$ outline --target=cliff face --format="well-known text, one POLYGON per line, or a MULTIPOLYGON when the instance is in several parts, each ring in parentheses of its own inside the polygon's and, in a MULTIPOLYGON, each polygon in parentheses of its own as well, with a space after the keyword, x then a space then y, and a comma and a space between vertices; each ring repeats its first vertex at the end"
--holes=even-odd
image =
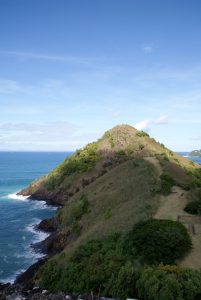
MULTIPOLYGON (((39 228, 53 233, 42 245, 44 251, 51 255, 54 266, 66 266, 70 257, 79 246, 92 239, 101 239, 114 232, 127 232, 139 221, 151 218, 164 218, 176 220, 179 214, 183 214, 186 203, 198 194, 201 186, 200 167, 192 165, 188 160, 179 156, 151 138, 147 134, 127 125, 119 125, 108 131, 97 141, 88 145, 71 156, 47 175, 35 181, 20 193, 29 196, 34 199, 46 200, 48 204, 61 205, 54 218, 41 222, 39 228)), ((38 275, 39 281, 42 275, 38 275)))

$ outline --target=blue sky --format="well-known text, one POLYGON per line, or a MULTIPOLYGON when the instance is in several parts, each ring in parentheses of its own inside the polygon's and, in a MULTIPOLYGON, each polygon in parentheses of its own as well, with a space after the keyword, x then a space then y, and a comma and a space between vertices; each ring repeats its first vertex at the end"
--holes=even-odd
POLYGON ((74 150, 99 137, 106 130, 118 124, 126 123, 149 132, 152 136, 173 150, 178 151, 201 148, 201 5, 201 1, 173 0, 67 0, 0 0, 0 150, 74 150))

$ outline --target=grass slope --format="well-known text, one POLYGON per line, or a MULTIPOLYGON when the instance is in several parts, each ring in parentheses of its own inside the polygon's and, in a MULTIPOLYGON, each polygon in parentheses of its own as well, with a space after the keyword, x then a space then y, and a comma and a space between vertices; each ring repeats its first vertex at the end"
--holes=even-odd
POLYGON ((177 220, 177 213, 182 213, 186 203, 197 197, 201 187, 200 167, 193 164, 184 158, 179 156, 151 138, 147 134, 127 125, 119 125, 108 131, 96 142, 90 144, 78 151, 46 176, 33 182, 28 188, 22 191, 23 195, 30 194, 39 199, 45 199, 51 203, 58 203, 64 206, 58 210, 55 218, 57 225, 57 231, 68 237, 67 243, 62 252, 55 255, 52 259, 57 266, 66 267, 70 258, 79 246, 93 239, 103 239, 114 232, 127 233, 137 222, 146 220, 152 217, 177 220), (174 193, 175 186, 178 193, 174 193), (180 197, 182 193, 186 196, 180 197))

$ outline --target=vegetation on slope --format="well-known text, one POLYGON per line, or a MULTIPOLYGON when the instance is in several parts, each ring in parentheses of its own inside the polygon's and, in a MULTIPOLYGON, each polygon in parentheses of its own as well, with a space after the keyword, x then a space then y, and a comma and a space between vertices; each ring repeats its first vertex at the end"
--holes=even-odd
POLYGON ((201 215, 201 191, 199 191, 197 198, 192 201, 191 201, 188 203, 187 204, 184 209, 187 213, 198 215, 201 215))
MULTIPOLYGON (((146 270, 145 264, 172 263, 189 251, 191 243, 185 228, 180 223, 169 221, 151 220, 162 203, 161 198, 170 197, 175 184, 184 190, 189 200, 195 199, 201 186, 201 167, 192 164, 187 160, 177 155, 144 133, 126 125, 121 125, 109 130, 96 142, 88 145, 68 158, 48 175, 32 184, 23 194, 32 194, 40 199, 50 199, 64 206, 58 210, 53 224, 57 224, 57 234, 61 233, 67 243, 62 246, 63 251, 55 256, 44 265, 38 274, 38 279, 42 287, 54 290, 62 290, 77 292, 88 292, 92 290, 96 293, 126 297, 132 297, 140 294, 140 278, 144 278, 146 270), (137 227, 131 228, 140 221, 137 227)), ((174 273, 154 267, 152 271, 157 285, 158 276, 165 280, 165 274, 170 273, 167 285, 167 299, 178 299, 172 296, 171 285, 177 290, 174 273)), ((158 286, 156 291, 158 299, 164 299, 165 292, 158 286)), ((185 295, 184 288, 182 286, 178 295, 185 295)), ((151 289, 146 299, 153 299, 151 289)))
POLYGON ((154 264, 162 262, 168 264, 175 263, 175 260, 180 258, 186 254, 191 248, 191 241, 186 229, 181 223, 169 220, 154 220, 152 219, 147 221, 138 223, 130 233, 127 237, 127 243, 130 248, 134 250, 134 254, 142 258, 142 260, 149 264, 154 264))
POLYGON ((176 266, 162 265, 157 266, 159 267, 148 267, 143 270, 138 281, 137 281, 136 285, 138 292, 139 299, 154 300, 191 300, 200 299, 201 293, 201 271, 194 270, 190 269, 182 269, 176 266))
POLYGON ((91 170, 99 159, 99 155, 97 151, 97 144, 95 143, 91 143, 86 146, 82 151, 78 150, 77 150, 75 154, 74 154, 68 158, 61 164, 55 169, 52 171, 48 177, 46 184, 47 189, 52 190, 56 188, 64 181, 67 176, 78 173, 83 173, 91 170))
POLYGON ((40 284, 45 287, 54 290, 61 290, 80 293, 80 291, 88 293, 92 291, 97 294, 101 292, 108 295, 114 295, 118 291, 120 292, 119 296, 127 290, 126 298, 129 296, 131 287, 129 281, 134 280, 132 289, 136 294, 135 282, 139 277, 140 272, 143 272, 143 265, 148 262, 154 264, 172 262, 181 257, 188 252, 191 246, 190 238, 185 228, 181 223, 165 220, 149 220, 149 221, 137 224, 131 231, 123 234, 113 234, 101 240, 91 240, 78 248, 67 262, 65 268, 63 265, 59 265, 53 260, 43 267, 40 272, 40 284), (123 277, 126 272, 132 272, 131 278, 127 278, 127 283, 124 283, 126 290, 119 291, 120 280, 123 285, 123 277))

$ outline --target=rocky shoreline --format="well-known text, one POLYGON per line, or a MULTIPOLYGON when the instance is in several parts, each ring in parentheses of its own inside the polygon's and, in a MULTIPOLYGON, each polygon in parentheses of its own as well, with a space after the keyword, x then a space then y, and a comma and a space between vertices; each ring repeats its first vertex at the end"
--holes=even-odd
MULTIPOLYGON (((68 300, 94 300, 95 298, 91 295, 81 295, 69 294, 62 292, 53 293, 48 291, 49 290, 43 290, 36 286, 32 289, 28 289, 28 290, 24 288, 20 285, 19 284, 15 284, 11 285, 12 284, 0 284, 0 300, 68 300)), ((103 300, 108 299, 106 298, 102 298, 103 300)))
MULTIPOLYGON (((34 280, 35 275, 39 268, 53 255, 63 250, 67 243, 69 238, 69 233, 63 233, 58 230, 58 225, 54 216, 53 218, 43 220, 37 225, 35 225, 35 229, 41 231, 45 232, 50 234, 46 239, 40 242, 31 245, 35 252, 40 252, 45 255, 43 258, 39 258, 37 262, 33 264, 24 272, 18 275, 14 283, 13 284, 9 283, 0 283, 0 300, 6 300, 37 299, 39 300, 42 299, 60 300, 65 299, 77 299, 78 296, 74 295, 67 295, 61 292, 57 293, 51 293, 45 290, 38 288, 34 280)), ((60 207, 53 201, 44 199, 48 205, 60 207)), ((37 199, 32 197, 29 199, 37 201, 41 201, 41 199, 37 199)))

